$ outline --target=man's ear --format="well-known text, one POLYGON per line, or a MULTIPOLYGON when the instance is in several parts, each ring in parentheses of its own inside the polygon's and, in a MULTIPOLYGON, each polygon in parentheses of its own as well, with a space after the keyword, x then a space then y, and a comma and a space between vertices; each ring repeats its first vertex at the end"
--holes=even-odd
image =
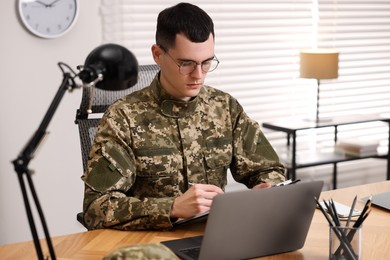
POLYGON ((153 44, 151 48, 152 55, 154 60, 156 63, 156 64, 160 65, 161 61, 160 63, 160 58, 163 53, 163 51, 157 44, 153 44))

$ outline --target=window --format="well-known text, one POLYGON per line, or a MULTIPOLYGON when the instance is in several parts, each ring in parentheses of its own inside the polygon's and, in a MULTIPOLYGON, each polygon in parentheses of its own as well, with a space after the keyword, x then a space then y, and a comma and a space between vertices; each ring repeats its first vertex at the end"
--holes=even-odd
MULTIPOLYGON (((315 118, 316 94, 316 80, 299 78, 299 49, 312 47, 313 35, 317 36, 318 48, 336 48, 340 51, 339 72, 339 79, 321 80, 320 116, 331 116, 365 113, 375 113, 390 114, 390 18, 390 0, 367 1, 363 0, 313 0, 253 0, 239 1, 195 0, 191 3, 196 4, 210 14, 214 21, 216 34, 216 55, 221 62, 217 70, 209 74, 206 83, 228 92, 238 99, 248 114, 259 122, 272 121, 290 117, 300 117, 315 118), (313 34, 313 10, 319 13, 318 31, 313 34)), ((114 42, 125 46, 135 54, 140 64, 153 63, 150 48, 153 43, 157 16, 162 9, 177 3, 177 1, 135 0, 130 1, 102 0, 103 42, 114 42)), ((387 140, 388 130, 387 125, 376 123, 344 130, 344 135, 349 137, 365 135, 387 140)), ((285 142, 280 133, 265 132, 275 146, 285 142)), ((332 134, 325 131, 317 140, 326 140, 332 134)), ((373 165, 379 164, 385 170, 384 161, 371 160, 373 165)), ((382 147, 387 147, 387 141, 382 141, 382 147)), ((306 137, 313 136, 309 133, 306 137)))

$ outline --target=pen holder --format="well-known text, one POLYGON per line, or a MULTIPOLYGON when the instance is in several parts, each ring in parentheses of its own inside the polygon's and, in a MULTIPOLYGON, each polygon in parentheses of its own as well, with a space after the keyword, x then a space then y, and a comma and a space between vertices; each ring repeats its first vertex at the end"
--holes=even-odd
POLYGON ((330 236, 329 234, 330 243, 329 260, 357 260, 361 259, 361 227, 355 227, 351 226, 347 227, 344 224, 339 226, 330 226, 330 236))

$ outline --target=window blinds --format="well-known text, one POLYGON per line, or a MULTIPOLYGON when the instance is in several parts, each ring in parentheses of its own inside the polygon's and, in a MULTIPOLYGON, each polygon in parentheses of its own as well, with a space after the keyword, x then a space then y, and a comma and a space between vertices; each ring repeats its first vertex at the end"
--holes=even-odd
MULTIPOLYGON (((299 78, 299 49, 311 47, 312 37, 312 0, 231 1, 191 1, 207 11, 214 20, 216 33, 216 53, 221 62, 217 71, 209 74, 207 83, 233 94, 242 104, 250 115, 260 121, 269 121, 279 117, 298 116, 314 116, 316 81, 299 78)), ((319 0, 318 47, 329 48, 336 48, 340 51, 339 78, 334 80, 321 80, 320 116, 331 116, 355 113, 379 113, 390 112, 390 91, 385 91, 390 82, 390 0, 377 1, 333 0, 319 0)), ((176 1, 132 0, 103 0, 101 10, 103 22, 103 41, 122 44, 134 52, 141 64, 153 63, 149 47, 153 44, 157 15, 162 9, 177 3, 176 1)))
POLYGON ((324 87, 324 94, 321 106, 323 114, 330 115, 357 113, 377 113, 390 112, 390 93, 389 89, 390 81, 390 1, 362 1, 340 0, 336 2, 329 0, 320 0, 319 43, 321 47, 336 47, 340 52, 340 60, 339 79, 324 87))
MULTIPOLYGON (((217 57, 221 62, 217 70, 208 74, 206 84, 228 92, 238 99, 248 114, 260 123, 294 117, 315 118, 317 84, 315 80, 299 78, 299 49, 310 48, 315 40, 320 48, 335 48, 339 50, 339 79, 321 80, 320 105, 320 116, 330 117, 334 116, 364 113, 375 113, 390 114, 390 0, 378 0, 374 1, 360 0, 246 0, 242 1, 230 0, 195 0, 191 2, 208 12, 214 21, 216 36, 215 48, 217 57), (313 25, 312 8, 318 8, 318 31, 313 33, 313 25), (312 35, 318 35, 316 40, 312 35)), ((103 42, 114 42, 125 46, 135 54, 140 64, 153 64, 150 48, 154 41, 157 14, 166 7, 174 5, 178 1, 134 0, 102 0, 101 13, 103 24, 103 42)), ((388 127, 381 122, 347 127, 340 129, 340 137, 355 137, 368 136, 381 139, 381 147, 387 147, 388 127)), ((317 141, 332 140, 332 131, 326 129, 314 134, 317 141)), ((277 145, 285 142, 283 135, 265 130, 272 143, 277 145)), ((313 133, 309 133, 301 139, 309 138, 313 139, 313 133)))
MULTIPOLYGON (((191 1, 207 11, 214 21, 216 36, 215 50, 218 58, 221 62, 217 70, 209 73, 206 80, 207 84, 228 92, 238 99, 248 114, 260 122, 273 120, 278 117, 284 117, 305 114, 310 106, 315 104, 308 104, 307 99, 315 99, 315 91, 307 81, 297 80, 299 68, 299 49, 307 47, 310 39, 311 27, 310 0, 293 1, 289 0, 249 1, 205 1, 191 1)), ((141 64, 153 63, 151 56, 150 48, 153 43, 157 16, 160 11, 169 6, 174 5, 177 1, 123 1, 107 1, 102 1, 103 33, 105 42, 116 42, 129 48, 136 56, 141 64)))
MULTIPOLYGON (((339 79, 321 83, 320 114, 331 117, 339 115, 362 114, 374 113, 383 114, 390 113, 390 4, 390 0, 375 1, 353 0, 319 0, 319 24, 318 41, 319 47, 328 48, 336 48, 340 51, 339 72, 339 79)), ((387 140, 388 134, 388 125, 378 122, 359 126, 351 126, 345 127, 348 131, 344 131, 344 136, 349 138, 363 136, 373 139, 387 140)), ((386 146, 388 141, 383 141, 381 146, 386 146)))

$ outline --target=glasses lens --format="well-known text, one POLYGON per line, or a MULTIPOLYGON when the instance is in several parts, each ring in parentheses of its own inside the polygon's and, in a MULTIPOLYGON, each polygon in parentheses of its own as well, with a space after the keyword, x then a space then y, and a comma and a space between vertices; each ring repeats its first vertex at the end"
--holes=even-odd
POLYGON ((190 61, 185 61, 180 64, 179 70, 182 75, 187 75, 193 72, 195 69, 197 65, 196 62, 190 61))
POLYGON ((214 59, 206 61, 202 63, 202 67, 201 67, 203 72, 208 73, 206 72, 210 72, 216 69, 219 63, 219 62, 215 57, 214 59))
MULTIPOLYGON (((187 75, 192 73, 195 69, 197 65, 197 63, 193 61, 187 61, 180 64, 179 70, 182 75, 187 75)), ((201 68, 204 73, 210 72, 214 70, 218 67, 219 61, 215 58, 210 60, 205 61, 201 64, 201 68)))

